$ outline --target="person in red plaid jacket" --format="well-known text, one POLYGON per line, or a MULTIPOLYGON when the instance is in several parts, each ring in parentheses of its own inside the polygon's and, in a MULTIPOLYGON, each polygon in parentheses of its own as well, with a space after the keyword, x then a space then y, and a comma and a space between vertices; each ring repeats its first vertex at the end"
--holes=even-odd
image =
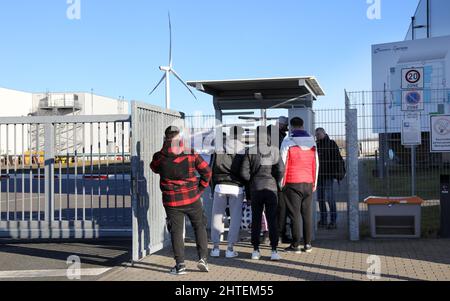
POLYGON ((207 229, 206 231, 207 219, 203 211, 203 207, 200 197, 209 184, 211 178, 212 172, 207 162, 199 155, 184 147, 179 128, 172 126, 165 130, 165 138, 162 150, 154 154, 150 167, 156 173, 160 175, 160 186, 163 196, 163 203, 167 216, 167 224, 171 237, 172 244, 176 265, 170 272, 176 275, 181 275, 186 273, 185 259, 184 254, 184 220, 186 214, 188 216, 195 232, 199 261, 197 266, 201 271, 208 272, 209 270, 207 260, 208 246, 207 229), (196 177, 198 172, 200 178, 196 177))

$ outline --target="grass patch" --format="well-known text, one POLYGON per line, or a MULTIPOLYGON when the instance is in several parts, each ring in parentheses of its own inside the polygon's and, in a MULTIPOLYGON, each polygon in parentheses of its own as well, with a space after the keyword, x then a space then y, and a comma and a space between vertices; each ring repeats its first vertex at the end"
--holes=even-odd
MULTIPOLYGON (((365 160, 363 164, 363 169, 364 177, 367 182, 366 191, 361 191, 367 195, 382 196, 407 196, 411 195, 411 172, 409 166, 401 166, 397 165, 389 167, 389 177, 387 176, 383 179, 374 175, 376 169, 375 160, 365 160)), ((417 168, 416 173, 416 195, 425 200, 436 200, 440 198, 440 175, 450 173, 449 168, 430 168, 417 168)))
POLYGON ((439 236, 440 224, 440 208, 439 204, 434 206, 423 206, 422 209, 422 219, 421 224, 422 230, 421 228, 423 238, 436 238, 439 236))
POLYGON ((362 239, 371 237, 370 229, 369 225, 364 223, 360 225, 360 236, 362 239))

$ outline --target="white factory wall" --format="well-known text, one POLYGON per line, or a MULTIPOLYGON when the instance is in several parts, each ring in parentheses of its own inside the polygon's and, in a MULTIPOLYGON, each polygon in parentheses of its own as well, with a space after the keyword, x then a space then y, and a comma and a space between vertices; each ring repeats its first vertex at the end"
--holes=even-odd
MULTIPOLYGON (((107 128, 106 124, 100 124, 100 131, 97 124, 92 124, 93 140, 91 138, 91 125, 86 125, 84 130, 85 136, 85 149, 90 152, 91 143, 93 147, 93 153, 109 153, 114 152, 121 153, 123 149, 125 153, 130 153, 130 140, 130 129, 129 124, 125 123, 122 129, 122 123, 116 123, 116 128, 114 132, 114 123, 109 123, 107 128), (99 146, 99 141, 98 137, 100 137, 100 149, 99 146)), ((80 97, 80 102, 84 104, 81 114, 84 115, 106 115, 129 114, 128 102, 88 93, 83 93, 80 97)))
POLYGON ((32 95, 31 93, 13 90, 2 88, 0 86, 0 105, 1 103, 0 117, 15 116, 26 116, 31 113, 32 99, 32 95))
MULTIPOLYGON (((25 92, 2 88, 0 86, 0 102, 1 106, 0 113, 0 117, 19 116, 26 116, 31 113, 32 101, 32 94, 25 92)), ((2 155, 8 153, 13 155, 14 149, 14 139, 16 139, 16 145, 15 143, 16 152, 22 153, 21 148, 28 149, 27 134, 26 128, 24 127, 25 135, 22 135, 22 125, 17 125, 15 126, 11 125, 7 127, 6 125, 0 125, 0 154, 2 155), (14 136, 14 127, 17 134, 14 136), (25 140, 22 144, 22 137, 25 140)))
MULTIPOLYGON (((85 124, 83 138, 83 127, 76 131, 76 141, 81 144, 84 137, 84 148, 86 153, 90 154, 92 145, 92 151, 94 155, 109 153, 129 153, 130 149, 130 127, 126 122, 122 130, 122 123, 116 123, 116 127, 114 131, 114 123, 104 124, 100 124, 100 131, 98 128, 98 123, 92 124, 93 135, 91 140, 91 133, 90 124, 85 124)), ((46 93, 30 93, 0 88, 0 102, 2 105, 0 112, 0 117, 12 117, 27 116, 35 110, 39 99, 46 97, 46 93), (35 100, 35 106, 33 106, 33 97, 35 100)), ((83 109, 76 115, 106 115, 129 114, 129 109, 128 102, 88 93, 65 93, 78 95, 80 104, 83 109)), ((22 125, 9 125, 7 130, 7 125, 2 125, 0 131, 0 155, 4 157, 7 153, 11 156, 22 154, 30 149, 29 145, 32 145, 32 150, 36 150, 36 142, 30 144, 29 125, 22 127, 22 125)), ((73 140, 73 131, 69 131, 68 133, 55 138, 59 142, 69 139, 73 140)), ((76 150, 72 147, 68 151, 73 154, 76 150)), ((84 150, 82 145, 77 151, 80 153, 84 150)), ((63 154, 67 153, 66 148, 59 153, 63 154)), ((42 144, 39 149, 42 150, 42 144)))
POLYGON ((85 115, 96 115, 119 114, 129 114, 128 106, 128 102, 110 98, 109 97, 101 96, 89 93, 76 93, 80 96, 80 101, 83 105, 83 109, 82 114, 85 115))

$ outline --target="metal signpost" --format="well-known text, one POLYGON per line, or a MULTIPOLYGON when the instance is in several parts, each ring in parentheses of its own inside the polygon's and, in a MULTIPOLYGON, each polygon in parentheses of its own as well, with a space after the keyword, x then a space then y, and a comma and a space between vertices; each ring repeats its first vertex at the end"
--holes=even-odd
POLYGON ((421 120, 420 111, 424 110, 424 68, 410 68, 402 70, 402 111, 406 111, 402 123, 402 145, 411 148, 411 195, 416 195, 416 147, 422 144, 421 127, 421 120))
POLYGON ((411 148, 411 195, 415 196, 416 192, 416 150, 417 146, 421 145, 421 135, 420 114, 416 112, 406 113, 402 122, 402 145, 407 146, 411 148))

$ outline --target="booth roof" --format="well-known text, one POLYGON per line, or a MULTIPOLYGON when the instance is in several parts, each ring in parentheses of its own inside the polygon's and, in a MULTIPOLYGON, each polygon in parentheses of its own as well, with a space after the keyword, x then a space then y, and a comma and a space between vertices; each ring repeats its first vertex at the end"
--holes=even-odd
POLYGON ((284 108, 288 108, 294 105, 304 105, 307 100, 316 100, 320 96, 325 96, 324 92, 315 77, 309 76, 303 76, 301 77, 263 78, 249 79, 198 81, 189 81, 187 84, 204 93, 214 96, 215 104, 216 109, 232 109, 251 108, 255 109, 262 108, 266 109, 271 107, 284 108))

